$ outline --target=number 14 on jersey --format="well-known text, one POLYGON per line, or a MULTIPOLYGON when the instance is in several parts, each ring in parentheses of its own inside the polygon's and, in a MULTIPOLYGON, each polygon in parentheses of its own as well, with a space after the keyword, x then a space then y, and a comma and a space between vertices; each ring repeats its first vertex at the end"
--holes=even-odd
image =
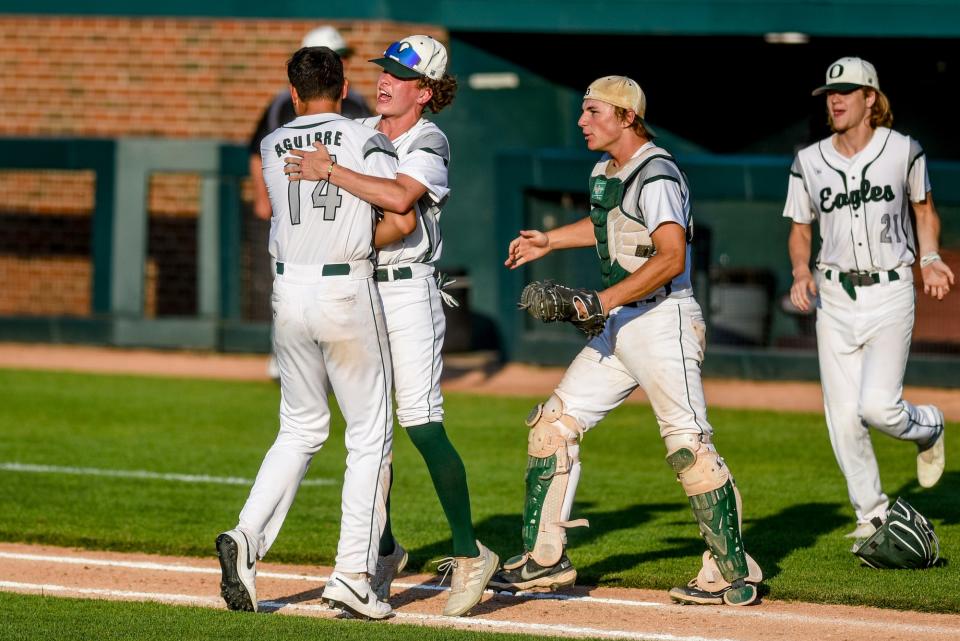
MULTIPOLYGON (((342 198, 339 187, 332 185, 325 180, 320 180, 314 187, 311 194, 312 208, 322 210, 322 219, 326 221, 334 221, 336 217, 336 212, 342 202, 342 198)), ((288 183, 288 206, 292 225, 297 225, 301 223, 300 200, 300 193, 301 185, 309 185, 310 181, 298 181, 288 183)), ((336 157, 331 154, 331 161, 336 164, 336 157)))

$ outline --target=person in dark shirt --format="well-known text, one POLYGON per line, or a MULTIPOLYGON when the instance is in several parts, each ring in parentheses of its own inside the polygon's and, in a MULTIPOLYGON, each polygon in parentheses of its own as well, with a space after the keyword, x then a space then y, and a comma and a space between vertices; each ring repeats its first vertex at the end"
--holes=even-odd
MULTIPOLYGON (((260 145, 263 138, 284 124, 296 118, 289 88, 283 88, 272 100, 262 113, 248 145, 250 157, 250 174, 254 187, 254 214, 262 220, 269 220, 271 216, 271 207, 262 175, 261 166, 260 145)), ((346 70, 354 50, 347 45, 341 34, 333 26, 325 25, 312 30, 303 37, 302 47, 326 46, 340 55, 346 70)), ((342 115, 352 119, 371 116, 371 112, 362 96, 351 87, 347 96, 342 103, 342 115)))

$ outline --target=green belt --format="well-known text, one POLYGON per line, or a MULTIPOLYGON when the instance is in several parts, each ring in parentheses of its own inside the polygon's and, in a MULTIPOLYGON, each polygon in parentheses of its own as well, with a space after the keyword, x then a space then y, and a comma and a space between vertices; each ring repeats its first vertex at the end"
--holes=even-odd
MULTIPOLYGON (((338 276, 349 275, 350 271, 350 265, 345 263, 339 263, 337 264, 324 264, 321 271, 321 276, 338 276)), ((284 272, 284 263, 280 262, 276 262, 276 273, 281 276, 284 272)))
MULTIPOLYGON (((870 286, 881 282, 880 272, 866 273, 868 272, 836 272, 840 285, 852 300, 856 300, 856 287, 870 286)), ((894 270, 890 270, 886 272, 889 282, 900 280, 899 274, 894 270)), ((828 280, 832 278, 834 271, 829 269, 825 271, 825 275, 828 280)))
POLYGON ((408 266, 396 268, 377 268, 375 272, 374 277, 377 282, 383 282, 393 280, 400 280, 411 279, 413 276, 413 272, 412 268, 408 266), (391 270, 393 274, 392 280, 390 276, 391 270))

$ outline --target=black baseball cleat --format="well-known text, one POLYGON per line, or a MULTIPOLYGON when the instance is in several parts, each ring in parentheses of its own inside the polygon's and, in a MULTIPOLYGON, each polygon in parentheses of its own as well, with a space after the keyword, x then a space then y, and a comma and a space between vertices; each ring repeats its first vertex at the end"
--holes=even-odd
POLYGON ((669 595, 673 601, 683 604, 744 606, 754 603, 760 598, 756 586, 739 579, 732 584, 716 591, 704 590, 698 587, 695 578, 687 586, 671 588, 669 595))
POLYGON ((248 611, 257 612, 256 587, 256 555, 251 548, 245 534, 237 528, 220 534, 215 541, 222 572, 221 584, 221 595, 229 610, 248 611))
POLYGON ((568 558, 564 553, 556 565, 550 566, 542 566, 532 559, 527 553, 510 559, 504 563, 502 569, 495 574, 488 584, 494 590, 513 592, 538 589, 551 591, 574 585, 578 573, 568 558))

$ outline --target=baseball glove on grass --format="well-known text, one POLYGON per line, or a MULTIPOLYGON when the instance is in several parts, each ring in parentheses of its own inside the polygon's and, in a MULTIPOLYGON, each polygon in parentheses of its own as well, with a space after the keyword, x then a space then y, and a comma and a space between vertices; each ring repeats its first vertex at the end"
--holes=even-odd
POLYGON ((567 287, 550 280, 532 282, 523 289, 518 307, 527 310, 531 316, 545 322, 568 321, 588 336, 593 337, 603 332, 607 316, 603 309, 597 291, 567 287))

